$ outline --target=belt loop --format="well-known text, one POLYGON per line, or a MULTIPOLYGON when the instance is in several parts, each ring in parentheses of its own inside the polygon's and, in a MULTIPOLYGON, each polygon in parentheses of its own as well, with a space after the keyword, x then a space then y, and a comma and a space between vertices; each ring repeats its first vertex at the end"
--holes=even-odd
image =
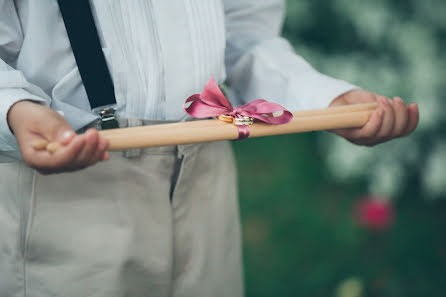
MULTIPOLYGON (((142 149, 138 148, 136 149, 130 149, 123 151, 123 156, 126 158, 138 158, 140 157, 142 153, 142 149)), ((127 127, 133 127, 142 126, 143 123, 141 119, 134 118, 131 118, 127 119, 127 127)))
POLYGON ((177 145, 176 148, 177 159, 183 159, 185 154, 184 149, 185 149, 184 145, 177 145))

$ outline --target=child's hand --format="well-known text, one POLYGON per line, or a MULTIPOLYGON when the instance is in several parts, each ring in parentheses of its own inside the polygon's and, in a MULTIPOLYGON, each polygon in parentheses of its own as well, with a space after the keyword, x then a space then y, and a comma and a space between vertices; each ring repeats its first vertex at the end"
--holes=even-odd
POLYGON ((398 137, 406 136, 413 132, 417 126, 419 118, 418 104, 410 104, 408 107, 401 98, 396 97, 392 100, 386 97, 364 90, 359 89, 351 91, 340 96, 333 101, 329 106, 337 106, 351 104, 356 104, 374 102, 378 102, 378 107, 371 117, 367 124, 363 128, 347 129, 342 129, 334 130, 333 132, 345 138, 351 142, 360 145, 372 146, 398 137))
POLYGON ((90 166, 100 161, 109 159, 109 155, 106 151, 108 147, 108 141, 100 137, 96 129, 91 129, 82 135, 76 135, 70 125, 66 122, 64 118, 55 111, 48 107, 28 101, 20 101, 12 106, 8 113, 8 123, 18 142, 24 161, 30 166, 34 168, 43 174, 47 174, 74 171, 90 166), (37 151, 33 148, 33 143, 43 140, 50 142, 60 142, 63 146, 52 155, 45 150, 37 151))

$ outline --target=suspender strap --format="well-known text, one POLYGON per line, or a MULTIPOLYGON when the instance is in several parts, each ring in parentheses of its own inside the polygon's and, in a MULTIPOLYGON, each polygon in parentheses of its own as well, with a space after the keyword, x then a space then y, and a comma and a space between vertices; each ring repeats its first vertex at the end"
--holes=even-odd
MULTIPOLYGON (((113 82, 110 75, 102 50, 90 5, 89 0, 58 0, 59 6, 65 25, 66 29, 76 61, 92 109, 105 106, 110 106, 116 104, 113 82)), ((107 111, 107 107, 99 112, 107 111)))

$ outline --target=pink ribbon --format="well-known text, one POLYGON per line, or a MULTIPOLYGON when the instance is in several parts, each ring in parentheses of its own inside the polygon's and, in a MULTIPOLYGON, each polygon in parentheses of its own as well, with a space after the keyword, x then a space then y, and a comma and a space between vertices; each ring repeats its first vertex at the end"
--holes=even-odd
MULTIPOLYGON (((266 123, 278 125, 279 124, 287 124, 293 118, 293 114, 280 105, 275 103, 269 102, 263 99, 257 99, 239 107, 234 108, 222 92, 213 78, 211 78, 205 87, 201 94, 196 94, 189 97, 184 104, 184 109, 186 113, 195 118, 202 118, 215 117, 225 115, 235 118, 251 117, 266 123), (273 116, 277 112, 282 112, 281 116, 273 116), (191 102, 191 103, 187 108, 186 105, 191 102)), ((243 125, 241 126, 237 126, 239 130, 239 140, 249 137, 250 131, 248 125, 243 125)))

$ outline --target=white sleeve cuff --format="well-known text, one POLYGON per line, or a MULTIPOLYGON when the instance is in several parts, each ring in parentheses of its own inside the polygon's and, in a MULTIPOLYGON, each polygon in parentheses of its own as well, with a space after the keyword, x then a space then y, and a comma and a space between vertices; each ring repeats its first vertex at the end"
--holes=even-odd
POLYGON ((48 104, 47 100, 32 94, 23 89, 19 88, 8 88, 6 89, 0 89, 0 152, 10 151, 14 151, 18 150, 18 145, 16 141, 15 137, 12 133, 7 122, 7 117, 10 107, 19 101, 26 100, 30 100, 45 103, 43 104, 48 104))

